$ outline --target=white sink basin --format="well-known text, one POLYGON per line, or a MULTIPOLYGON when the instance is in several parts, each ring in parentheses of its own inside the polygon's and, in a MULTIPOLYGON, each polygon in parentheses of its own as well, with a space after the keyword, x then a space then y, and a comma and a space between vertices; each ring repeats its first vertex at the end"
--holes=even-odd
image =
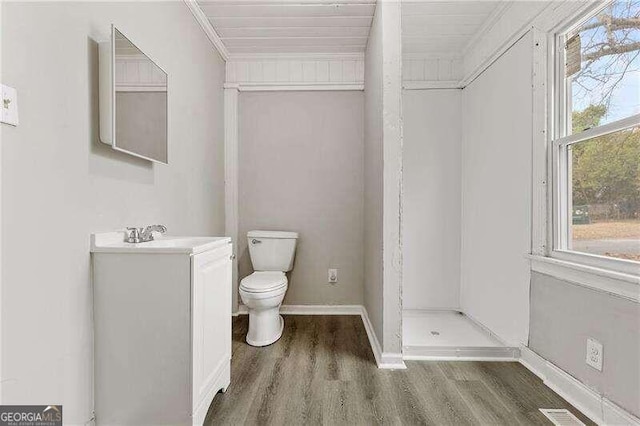
POLYGON ((161 236, 152 241, 141 243, 128 243, 124 241, 125 237, 125 231, 116 231, 118 232, 98 233, 91 235, 91 252, 110 253, 186 253, 195 254, 210 250, 219 246, 223 246, 231 242, 230 237, 201 237, 179 236, 161 236))

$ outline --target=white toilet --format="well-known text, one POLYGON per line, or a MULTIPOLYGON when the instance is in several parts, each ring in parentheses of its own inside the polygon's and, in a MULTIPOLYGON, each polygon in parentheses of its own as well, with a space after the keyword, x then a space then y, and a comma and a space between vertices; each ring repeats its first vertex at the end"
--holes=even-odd
POLYGON ((247 306, 249 314, 249 327, 246 340, 249 345, 256 346, 265 346, 274 343, 281 337, 284 325, 284 320, 280 315, 279 310, 288 287, 288 281, 285 273, 293 268, 297 238, 298 234, 294 232, 268 231, 250 231, 247 235, 249 250, 252 263, 255 272, 241 280, 239 290, 242 301, 247 306))

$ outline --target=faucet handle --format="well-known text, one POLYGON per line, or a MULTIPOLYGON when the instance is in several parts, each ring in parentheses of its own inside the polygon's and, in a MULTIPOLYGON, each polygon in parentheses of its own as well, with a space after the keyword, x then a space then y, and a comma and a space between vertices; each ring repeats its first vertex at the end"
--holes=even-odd
POLYGON ((142 230, 141 228, 133 227, 128 227, 126 228, 127 232, 127 236, 125 240, 125 242, 132 243, 137 243, 141 242, 140 233, 141 235, 142 230))
POLYGON ((143 229, 140 227, 140 238, 141 242, 146 242, 154 240, 153 232, 164 233, 168 230, 164 225, 150 225, 143 229))

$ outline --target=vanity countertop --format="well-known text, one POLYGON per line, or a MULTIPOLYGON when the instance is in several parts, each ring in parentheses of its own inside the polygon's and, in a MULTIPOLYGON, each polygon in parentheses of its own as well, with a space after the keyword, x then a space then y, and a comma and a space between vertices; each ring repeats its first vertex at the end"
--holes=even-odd
POLYGON ((211 250, 231 243, 230 237, 204 237, 182 236, 160 236, 152 241, 140 243, 128 243, 124 241, 125 237, 125 231, 118 231, 114 232, 96 233, 91 235, 91 252, 94 253, 166 253, 180 253, 192 255, 211 250))

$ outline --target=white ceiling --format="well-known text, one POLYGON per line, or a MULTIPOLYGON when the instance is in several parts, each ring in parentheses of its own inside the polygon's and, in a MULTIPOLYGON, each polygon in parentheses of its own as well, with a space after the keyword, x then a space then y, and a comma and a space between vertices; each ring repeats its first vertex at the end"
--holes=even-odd
POLYGON ((231 54, 274 53, 343 53, 364 52, 375 8, 375 0, 248 0, 197 0, 200 7, 231 54))
MULTIPOLYGON (((357 53, 364 52, 375 8, 375 0, 197 0, 200 7, 231 55, 283 53, 357 53)), ((430 56, 462 56, 465 49, 493 16, 502 2, 487 0, 466 1, 458 0, 441 1, 423 0, 402 0, 402 37, 404 54, 430 56)))
POLYGON ((473 1, 455 1, 403 0, 402 11, 402 30, 403 54, 431 55, 436 56, 446 55, 455 56, 461 56, 467 46, 490 18, 499 5, 504 2, 483 0, 473 1))

